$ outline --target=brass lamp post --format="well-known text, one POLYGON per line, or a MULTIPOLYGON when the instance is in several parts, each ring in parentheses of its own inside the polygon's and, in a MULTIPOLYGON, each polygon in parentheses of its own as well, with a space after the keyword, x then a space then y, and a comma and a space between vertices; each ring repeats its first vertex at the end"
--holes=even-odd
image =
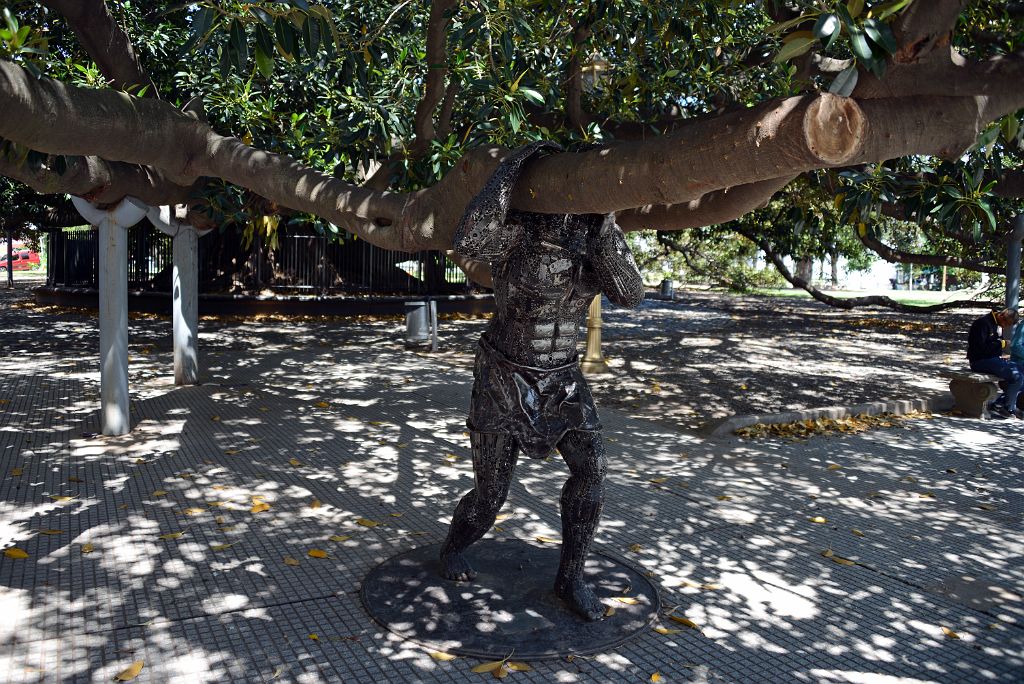
POLYGON ((602 323, 601 312, 601 295, 599 294, 594 297, 589 307, 587 322, 587 337, 585 354, 580 366, 584 373, 590 375, 602 374, 610 372, 609 366, 601 350, 601 327, 602 323))

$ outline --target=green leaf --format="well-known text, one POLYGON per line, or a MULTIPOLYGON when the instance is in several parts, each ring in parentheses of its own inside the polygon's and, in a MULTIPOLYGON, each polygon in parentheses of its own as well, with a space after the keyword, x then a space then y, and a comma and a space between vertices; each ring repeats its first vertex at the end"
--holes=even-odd
POLYGON ((850 31, 851 45, 853 51, 857 58, 865 62, 868 62, 873 59, 873 53, 863 31, 856 28, 850 31))
POLYGON ((889 26, 874 19, 869 19, 864 22, 863 29, 869 38, 889 55, 895 54, 897 47, 896 39, 889 26))
POLYGON ((664 78, 669 79, 673 78, 679 75, 680 71, 677 69, 671 69, 663 75, 664 78))
POLYGON ((893 1, 885 4, 879 7, 874 10, 877 17, 880 21, 884 21, 888 17, 905 9, 914 0, 893 0, 893 1))
POLYGON ((241 22, 237 19, 232 21, 230 29, 230 42, 233 49, 236 64, 240 72, 244 72, 248 61, 248 47, 245 29, 241 22))
POLYGON ((842 24, 838 16, 834 14, 829 13, 821 15, 815 24, 812 32, 815 37, 822 41, 826 48, 831 46, 835 39, 840 35, 842 28, 842 24))
POLYGON ((852 18, 857 18, 863 10, 865 5, 864 0, 850 0, 847 5, 848 12, 852 18))
POLYGON ((537 91, 533 89, 525 87, 521 87, 518 92, 526 99, 537 106, 543 106, 545 101, 543 96, 537 91))
POLYGON ((767 33, 781 33, 806 21, 818 15, 815 13, 809 13, 790 20, 774 24, 767 29, 767 33))
POLYGON ((804 36, 786 43, 772 61, 776 63, 781 63, 806 53, 817 40, 812 36, 804 36))
POLYGON ((274 69, 274 61, 272 57, 266 54, 261 46, 257 44, 255 52, 255 61, 258 69, 263 76, 269 78, 272 76, 274 69))
POLYGON ((844 97, 849 97, 853 91, 857 83, 859 74, 856 65, 852 65, 838 74, 829 87, 828 92, 844 97))

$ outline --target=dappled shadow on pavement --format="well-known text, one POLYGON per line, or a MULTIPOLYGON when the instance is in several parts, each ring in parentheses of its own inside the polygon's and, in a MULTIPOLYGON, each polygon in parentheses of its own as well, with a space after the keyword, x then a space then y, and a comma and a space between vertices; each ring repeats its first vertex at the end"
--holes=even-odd
MULTIPOLYGON (((426 650, 380 630, 365 614, 356 597, 362 578, 380 561, 419 546, 441 542, 453 504, 473 483, 464 418, 470 383, 469 350, 430 355, 403 351, 396 322, 207 322, 202 332, 205 385, 178 389, 169 384, 170 352, 166 320, 132 321, 133 434, 117 438, 97 437, 94 321, 82 314, 31 312, 0 323, 17 334, 1 340, 5 375, 18 379, 0 387, 0 538, 24 550, 28 559, 0 558, 1 601, 7 618, 0 626, 0 675, 12 681, 106 681, 136 659, 147 663, 137 681, 447 681, 469 678, 473 660, 436 661, 426 650)), ((662 617, 667 633, 650 632, 608 654, 532 664, 533 673, 512 673, 517 681, 643 681, 658 670, 669 680, 760 681, 1019 681, 1024 673, 1024 544, 1020 537, 1024 491, 1017 425, 945 417, 912 421, 904 428, 806 441, 712 442, 602 406, 610 463, 608 502, 596 544, 602 552, 627 559, 659 583, 665 605, 697 628, 662 617)), ((493 536, 539 541, 561 537, 557 501, 565 467, 555 460, 524 462, 493 536)))

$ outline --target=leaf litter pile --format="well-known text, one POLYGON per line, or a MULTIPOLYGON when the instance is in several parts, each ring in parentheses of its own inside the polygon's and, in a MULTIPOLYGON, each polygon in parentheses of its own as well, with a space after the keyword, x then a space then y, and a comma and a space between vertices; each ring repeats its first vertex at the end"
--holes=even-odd
POLYGON ((909 421, 934 418, 932 413, 915 411, 900 415, 885 413, 874 415, 861 414, 837 419, 825 418, 809 419, 787 423, 759 424, 735 430, 737 436, 748 439, 807 439, 814 436, 834 434, 855 434, 878 428, 905 427, 909 421))

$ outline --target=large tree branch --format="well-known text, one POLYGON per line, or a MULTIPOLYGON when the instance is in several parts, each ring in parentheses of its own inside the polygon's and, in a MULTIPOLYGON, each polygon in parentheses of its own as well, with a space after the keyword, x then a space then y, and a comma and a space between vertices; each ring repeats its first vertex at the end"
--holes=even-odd
POLYGON ((949 45, 952 32, 959 17, 971 0, 931 0, 927 2, 914 2, 906 9, 895 23, 893 29, 898 47, 893 61, 898 64, 916 62, 935 57, 942 58, 942 51, 938 49, 949 45))
POLYGON ((894 64, 888 69, 884 78, 880 79, 862 69, 853 96, 858 98, 907 97, 915 95, 956 96, 994 95, 1018 87, 1024 80, 1024 52, 1000 56, 982 61, 967 60, 954 51, 950 50, 950 59, 932 60, 920 63, 894 64))
POLYGON ((111 87, 117 90, 124 90, 132 86, 147 86, 146 95, 158 98, 156 86, 146 73, 134 51, 126 33, 118 26, 103 0, 41 0, 42 4, 64 16, 73 30, 79 42, 96 63, 102 73, 108 80, 111 87))
POLYGON ((895 249, 872 236, 865 231, 857 230, 856 232, 861 242, 867 247, 878 254, 883 259, 891 263, 906 263, 922 265, 943 266, 993 274, 1005 274, 1005 269, 975 261, 944 255, 935 255, 907 252, 895 249))
POLYGON ((586 41, 590 38, 592 31, 586 16, 575 24, 572 33, 572 45, 566 71, 566 116, 571 127, 578 129, 585 129, 593 119, 584 111, 582 104, 583 85, 582 72, 582 58, 586 41))
POLYGON ((783 277, 795 287, 803 288, 815 299, 830 306, 847 310, 863 306, 881 306, 905 313, 931 313, 954 308, 974 308, 987 304, 983 302, 958 300, 923 306, 908 305, 883 295, 842 298, 826 294, 809 282, 793 274, 787 266, 782 256, 775 252, 768 241, 758 236, 752 231, 742 228, 736 228, 737 232, 756 244, 766 255, 783 277))
POLYGON ((416 158, 425 154, 436 135, 433 119, 435 110, 445 94, 445 80, 448 72, 447 61, 447 29, 450 22, 449 11, 457 4, 457 0, 434 0, 431 4, 431 9, 428 21, 426 47, 427 74, 425 79, 423 96, 416 109, 415 122, 416 139, 410 150, 410 156, 416 158))
POLYGON ((680 204, 642 207, 617 213, 617 222, 625 231, 647 230, 676 231, 728 222, 766 205, 773 195, 792 180, 792 175, 710 192, 696 200, 680 204))

